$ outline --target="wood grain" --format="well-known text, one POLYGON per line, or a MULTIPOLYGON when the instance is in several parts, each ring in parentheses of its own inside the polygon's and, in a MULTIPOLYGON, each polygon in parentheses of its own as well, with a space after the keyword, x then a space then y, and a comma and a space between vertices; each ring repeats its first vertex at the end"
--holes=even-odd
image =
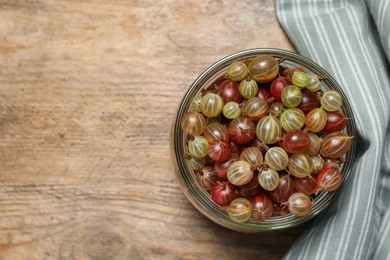
POLYGON ((179 188, 173 172, 174 167, 170 155, 170 130, 178 104, 188 87, 202 71, 215 61, 233 52, 254 47, 271 47, 294 50, 277 22, 273 0, 222 1, 128 0, 107 1, 99 0, 64 1, 46 0, 0 0, 0 241, 0 259, 270 259, 278 259, 288 250, 304 228, 272 234, 251 235, 238 233, 218 226, 199 213, 188 201, 179 188))

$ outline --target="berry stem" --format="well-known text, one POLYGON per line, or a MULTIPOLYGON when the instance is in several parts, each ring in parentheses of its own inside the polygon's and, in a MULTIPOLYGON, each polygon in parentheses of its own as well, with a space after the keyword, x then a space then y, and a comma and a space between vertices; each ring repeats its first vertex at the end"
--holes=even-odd
POLYGON ((192 141, 196 140, 195 139, 195 138, 191 133, 187 133, 186 136, 186 138, 187 142, 192 141))
POLYGON ((283 57, 281 58, 277 61, 278 63, 279 64, 285 61, 286 59, 286 57, 283 57))
POLYGON ((319 75, 318 78, 320 81, 323 81, 328 79, 326 75, 319 75))

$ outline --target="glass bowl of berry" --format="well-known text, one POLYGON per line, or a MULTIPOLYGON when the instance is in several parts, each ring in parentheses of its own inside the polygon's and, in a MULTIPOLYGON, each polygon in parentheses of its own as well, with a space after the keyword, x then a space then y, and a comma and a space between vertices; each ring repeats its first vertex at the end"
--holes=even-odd
POLYGON ((279 230, 294 227, 307 221, 323 211, 334 199, 348 179, 356 149, 354 116, 351 107, 343 90, 328 72, 312 61, 298 54, 283 50, 262 48, 245 50, 230 55, 218 61, 205 70, 191 85, 180 103, 172 130, 172 156, 174 160, 177 179, 183 192, 194 207, 211 220, 230 229, 243 232, 258 232, 270 230, 279 230))

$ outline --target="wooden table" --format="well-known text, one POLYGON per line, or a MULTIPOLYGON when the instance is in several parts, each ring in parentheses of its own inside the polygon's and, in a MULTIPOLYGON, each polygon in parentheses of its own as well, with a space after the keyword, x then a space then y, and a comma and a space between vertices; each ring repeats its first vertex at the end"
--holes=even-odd
POLYGON ((94 0, 69 1, 51 0, 1 0, 0 8, 0 259, 278 259, 285 253, 305 228, 271 234, 247 235, 228 230, 215 224, 199 213, 189 202, 180 190, 174 174, 174 167, 170 154, 170 131, 178 103, 194 79, 213 62, 236 51, 257 47, 273 47, 292 50, 293 48, 276 20, 274 0, 227 1, 123 0, 112 1, 94 0))

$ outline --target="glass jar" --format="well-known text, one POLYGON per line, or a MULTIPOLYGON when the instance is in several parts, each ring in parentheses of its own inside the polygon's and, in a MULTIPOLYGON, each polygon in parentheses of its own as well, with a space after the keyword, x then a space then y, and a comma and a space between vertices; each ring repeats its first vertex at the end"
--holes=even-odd
POLYGON ((205 70, 193 83, 185 94, 179 106, 172 131, 171 150, 172 156, 174 160, 175 172, 180 186, 183 192, 194 207, 211 220, 218 224, 230 229, 242 232, 257 232, 273 230, 280 230, 294 227, 307 221, 320 213, 330 204, 347 180, 350 175, 352 163, 354 159, 356 147, 356 138, 352 138, 352 145, 350 150, 344 157, 345 161, 340 170, 343 177, 343 183, 335 192, 321 192, 314 198, 312 209, 310 213, 303 217, 297 217, 290 213, 285 216, 273 216, 265 221, 261 222, 249 221, 242 223, 237 223, 230 220, 226 212, 220 209, 218 205, 212 201, 210 194, 197 182, 194 172, 187 167, 184 159, 184 155, 186 150, 186 137, 181 128, 181 120, 184 114, 189 111, 191 102, 196 96, 200 95, 201 91, 221 77, 226 74, 226 70, 229 65, 236 61, 250 59, 261 54, 267 54, 272 56, 278 60, 284 58, 283 64, 287 67, 304 67, 309 74, 323 75, 327 78, 322 81, 322 91, 335 90, 342 96, 343 102, 341 110, 348 119, 344 132, 351 136, 356 136, 353 112, 346 96, 342 89, 329 73, 312 61, 302 56, 292 52, 278 49, 272 49, 259 48, 241 51, 230 55, 218 61, 205 70))

